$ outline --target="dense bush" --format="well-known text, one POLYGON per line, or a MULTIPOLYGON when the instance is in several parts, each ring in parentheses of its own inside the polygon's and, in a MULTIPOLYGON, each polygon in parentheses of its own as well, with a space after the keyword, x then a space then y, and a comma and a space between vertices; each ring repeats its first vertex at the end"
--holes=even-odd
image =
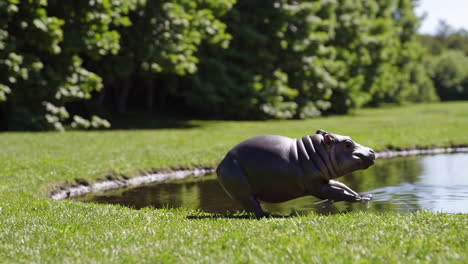
POLYGON ((425 46, 432 56, 426 64, 430 70, 431 77, 438 94, 442 100, 468 100, 468 31, 462 29, 456 30, 443 21, 440 21, 437 31, 435 35, 425 35, 419 36, 420 43, 425 46))
POLYGON ((385 102, 432 101, 438 99, 424 65, 424 52, 415 38, 418 20, 413 11, 412 0, 362 1, 334 1, 265 1, 259 2, 239 1, 224 19, 233 38, 229 49, 203 49, 200 55, 200 70, 193 77, 191 90, 185 92, 188 104, 206 114, 218 113, 219 117, 238 118, 299 118, 315 116, 325 112, 343 113, 366 104, 378 105, 385 102))
POLYGON ((455 100, 468 99, 468 57, 464 55, 464 53, 460 51, 446 51, 433 59, 432 63, 431 74, 438 93, 442 100, 455 100))
POLYGON ((46 122, 61 131, 63 121, 68 121, 73 126, 89 127, 108 126, 107 122, 95 116, 89 116, 89 120, 77 115, 71 117, 64 105, 72 101, 90 98, 95 91, 99 91, 105 86, 118 82, 124 88, 121 97, 127 94, 129 87, 125 85, 131 78, 131 74, 140 73, 139 77, 150 76, 159 73, 182 75, 195 72, 198 59, 195 54, 202 40, 221 45, 226 46, 230 36, 225 33, 225 25, 214 15, 221 14, 233 4, 233 0, 217 1, 186 1, 182 0, 164 1, 148 1, 138 0, 124 1, 96 0, 67 2, 50 0, 30 0, 26 1, 11 0, 0 2, 0 100, 9 99, 2 122, 7 122, 10 129, 41 129, 46 122))
MULTIPOLYGON (((89 99, 93 91, 98 91, 103 88, 102 77, 90 71, 83 66, 84 61, 98 61, 102 56, 118 54, 120 46, 120 34, 113 28, 128 26, 132 23, 127 16, 130 10, 135 9, 138 4, 138 0, 125 1, 76 1, 65 4, 61 1, 28 0, 28 1, 11 0, 0 2, 0 51, 0 93, 3 100, 8 95, 8 105, 5 111, 6 119, 1 121, 8 122, 9 129, 40 129, 44 124, 44 120, 56 129, 63 130, 62 121, 71 119, 63 104, 78 99, 89 99), (22 118, 16 118, 17 113, 22 113, 22 118)), ((75 115, 71 118, 73 126, 108 126, 107 122, 96 117, 89 123, 79 116, 75 115)))
POLYGON ((414 14, 412 0, 355 1, 343 0, 292 1, 288 0, 262 1, 234 0, 183 0, 155 1, 133 0, 127 1, 95 0, 66 2, 53 0, 0 1, 0 102, 0 120, 6 129, 42 129, 46 123, 57 129, 63 129, 63 123, 76 127, 96 127, 110 125, 93 114, 106 108, 108 112, 125 112, 128 107, 144 107, 164 113, 177 109, 185 109, 183 113, 211 118, 261 119, 268 118, 306 118, 328 113, 344 113, 367 104, 376 105, 387 102, 429 101, 438 99, 425 68, 424 53, 415 39, 418 20, 414 14), (92 98, 91 103, 75 103, 92 98))

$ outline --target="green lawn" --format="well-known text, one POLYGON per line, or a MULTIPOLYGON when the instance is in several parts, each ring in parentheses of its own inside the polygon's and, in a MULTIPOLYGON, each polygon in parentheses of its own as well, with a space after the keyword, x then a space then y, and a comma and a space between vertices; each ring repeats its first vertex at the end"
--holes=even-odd
POLYGON ((260 134, 277 134, 295 137, 313 133, 319 128, 335 133, 349 135, 361 144, 380 150, 390 147, 441 146, 468 144, 468 103, 457 103, 411 105, 406 107, 363 110, 358 111, 352 116, 340 116, 300 121, 236 122, 216 121, 191 121, 186 124, 188 128, 91 132, 43 133, 0 133, 0 262, 61 262, 153 263, 228 262, 319 263, 393 262, 468 263, 468 216, 464 214, 445 214, 422 212, 404 215, 393 214, 353 213, 344 215, 320 216, 313 214, 298 217, 265 219, 219 218, 182 209, 162 210, 149 209, 137 210, 111 205, 85 204, 68 201, 53 201, 46 197, 54 186, 77 178, 92 179, 101 178, 110 172, 132 176, 143 170, 180 166, 187 167, 201 165, 214 167, 228 150, 243 139, 260 134))

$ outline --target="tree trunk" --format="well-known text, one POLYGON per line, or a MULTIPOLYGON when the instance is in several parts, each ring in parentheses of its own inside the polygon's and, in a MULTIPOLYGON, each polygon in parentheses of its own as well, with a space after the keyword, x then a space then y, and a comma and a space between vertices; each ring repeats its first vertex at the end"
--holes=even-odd
POLYGON ((7 117, 7 113, 6 115, 7 109, 7 103, 5 102, 0 102, 0 131, 3 131, 8 130, 7 117))
POLYGON ((119 96, 118 101, 118 112, 121 113, 125 113, 127 109, 127 106, 128 96, 131 86, 131 82, 129 77, 127 80, 122 83, 122 87, 121 87, 119 96))
POLYGON ((146 83, 147 84, 146 91, 147 92, 146 97, 146 105, 147 109, 151 110, 153 109, 154 101, 154 83, 152 79, 148 79, 146 83))

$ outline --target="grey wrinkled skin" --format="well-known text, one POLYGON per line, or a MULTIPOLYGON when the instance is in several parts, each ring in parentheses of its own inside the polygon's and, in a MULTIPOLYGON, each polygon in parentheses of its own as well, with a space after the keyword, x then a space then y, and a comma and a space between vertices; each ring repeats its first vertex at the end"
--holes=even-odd
POLYGON ((293 139, 286 137, 274 135, 257 136, 246 140, 242 142, 229 151, 216 170, 217 175, 220 183, 229 196, 240 203, 247 210, 255 213, 257 217, 269 216, 261 207, 258 200, 275 203, 283 202, 300 197, 311 195, 319 198, 335 201, 344 201, 357 202, 370 200, 371 196, 361 196, 343 183, 333 180, 356 170, 366 169, 374 163, 375 159, 374 151, 355 142, 349 137, 326 132, 319 129, 316 134, 305 136, 300 139, 293 139))

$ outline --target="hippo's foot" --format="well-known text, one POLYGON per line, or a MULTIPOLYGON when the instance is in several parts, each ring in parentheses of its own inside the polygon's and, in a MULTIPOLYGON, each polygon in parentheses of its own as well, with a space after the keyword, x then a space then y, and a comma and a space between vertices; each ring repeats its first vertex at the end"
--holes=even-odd
MULTIPOLYGON (((343 201, 354 202, 358 202, 362 200, 361 196, 343 183, 333 180, 329 180, 328 182, 322 183, 319 189, 319 193, 313 195, 322 199, 326 199, 330 200, 334 202, 343 201)), ((368 200, 368 197, 364 198, 368 200)))
POLYGON ((363 203, 367 204, 368 203, 373 199, 373 195, 371 194, 366 194, 360 197, 360 202, 363 203))
POLYGON ((239 202, 240 202, 245 209, 250 212, 253 212, 255 216, 257 219, 262 218, 268 217, 271 215, 270 214, 262 209, 259 202, 258 201, 253 195, 251 195, 247 197, 234 196, 233 198, 234 198, 239 202))
POLYGON ((271 214, 267 212, 262 210, 262 212, 260 213, 255 213, 255 218, 258 219, 264 218, 268 218, 272 216, 271 214))

